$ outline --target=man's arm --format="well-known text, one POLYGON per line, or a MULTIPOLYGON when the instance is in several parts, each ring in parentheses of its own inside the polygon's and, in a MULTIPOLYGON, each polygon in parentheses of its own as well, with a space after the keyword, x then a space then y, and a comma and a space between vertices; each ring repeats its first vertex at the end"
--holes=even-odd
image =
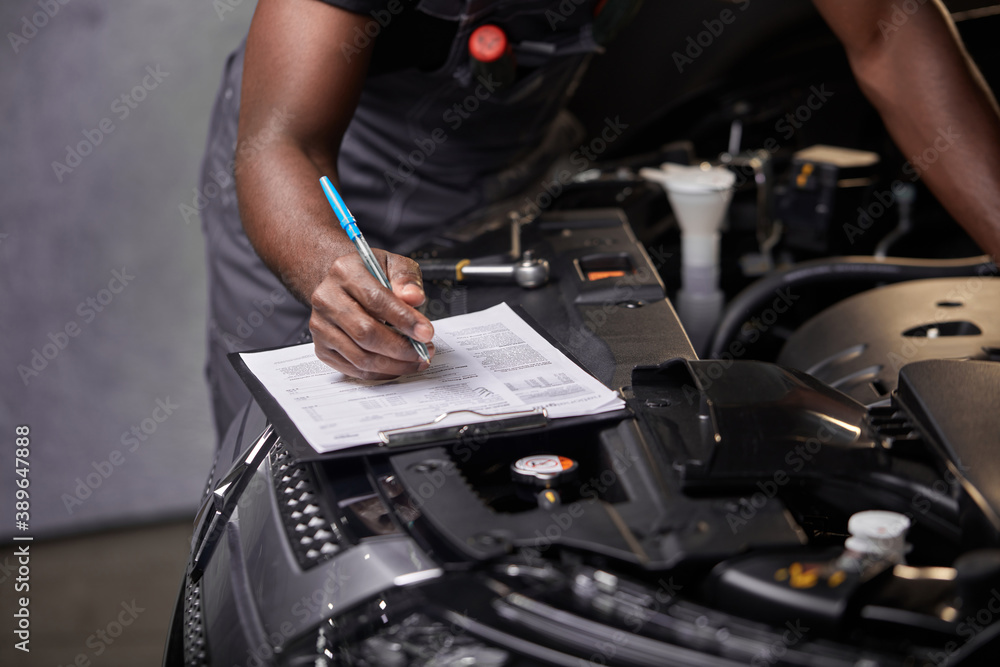
POLYGON ((929 0, 899 25, 893 23, 892 11, 898 3, 893 0, 814 0, 815 5, 844 45, 854 73, 862 90, 880 113, 894 140, 906 156, 939 155, 933 164, 912 164, 944 206, 986 252, 1000 258, 1000 110, 982 77, 966 53, 948 13, 938 0, 929 0))
POLYGON ((370 58, 370 47, 348 59, 341 50, 342 43, 352 44, 355 26, 363 29, 368 19, 313 0, 259 0, 247 40, 241 98, 238 146, 252 145, 253 150, 237 151, 236 184, 241 219, 249 239, 264 262, 300 300, 312 306, 310 325, 319 358, 343 373, 366 379, 383 379, 417 371, 423 364, 407 340, 381 323, 386 322, 419 341, 429 342, 434 332, 427 318, 413 308, 424 300, 419 269, 412 260, 376 250, 394 289, 390 294, 365 269, 351 242, 340 227, 321 190, 319 179, 324 173, 337 182, 336 162, 341 140, 357 106, 370 58), (278 113, 288 121, 280 125, 273 122, 278 113), (258 137, 275 137, 262 146, 258 137))

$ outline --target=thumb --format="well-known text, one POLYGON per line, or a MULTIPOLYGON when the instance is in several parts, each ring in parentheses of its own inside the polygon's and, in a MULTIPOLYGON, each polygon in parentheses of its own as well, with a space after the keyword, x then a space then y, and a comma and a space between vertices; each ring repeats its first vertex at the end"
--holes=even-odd
POLYGON ((386 253, 387 266, 386 273, 393 291, 397 295, 409 305, 415 307, 420 305, 425 301, 421 272, 418 264, 414 260, 391 253, 386 253))

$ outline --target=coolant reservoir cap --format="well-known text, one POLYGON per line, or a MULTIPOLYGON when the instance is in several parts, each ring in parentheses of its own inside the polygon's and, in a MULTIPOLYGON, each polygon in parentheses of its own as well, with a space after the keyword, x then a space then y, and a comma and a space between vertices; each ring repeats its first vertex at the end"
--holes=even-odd
POLYGON ((856 513, 849 519, 848 528, 851 535, 845 542, 846 547, 855 552, 873 555, 901 563, 906 552, 906 534, 910 526, 910 519, 902 514, 888 511, 874 510, 856 513))
POLYGON ((540 454, 521 458, 512 464, 512 474, 516 480, 542 486, 561 483, 572 478, 578 467, 578 463, 574 460, 567 457, 550 454, 540 454))

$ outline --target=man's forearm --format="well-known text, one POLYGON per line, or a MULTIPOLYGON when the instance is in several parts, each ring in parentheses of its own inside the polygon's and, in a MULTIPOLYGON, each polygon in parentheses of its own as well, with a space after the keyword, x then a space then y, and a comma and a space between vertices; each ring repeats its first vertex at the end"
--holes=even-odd
POLYGON ((950 20, 938 4, 929 1, 900 25, 893 24, 889 15, 873 23, 868 43, 852 47, 842 34, 852 67, 864 92, 878 110, 895 141, 909 161, 906 173, 924 180, 944 206, 985 251, 995 256, 1000 255, 1000 118, 995 101, 975 67, 964 53, 950 20))
POLYGON ((415 261, 376 249, 392 287, 390 292, 369 274, 326 201, 319 180, 323 174, 336 180, 336 163, 340 144, 357 107, 366 78, 372 45, 346 56, 341 48, 372 23, 371 17, 312 0, 259 0, 247 39, 241 95, 238 141, 240 145, 267 130, 272 109, 284 108, 288 121, 267 144, 254 151, 237 151, 236 188, 242 225, 259 256, 297 298, 310 307, 309 325, 318 359, 348 375, 370 380, 389 379, 427 367, 406 336, 427 345, 432 355, 433 326, 416 308, 424 299, 419 269, 415 261))
POLYGON ((308 305, 312 294, 326 275, 335 259, 354 250, 326 202, 318 181, 323 174, 336 180, 336 162, 340 141, 351 120, 365 80, 371 47, 345 60, 340 48, 372 19, 312 0, 259 0, 247 40, 241 94, 236 172, 236 190, 244 229, 262 260, 300 300, 308 305), (274 117, 279 109, 284 121, 275 128, 274 117), (239 150, 249 144, 252 150, 239 150))
POLYGON ((319 186, 319 177, 326 174, 336 181, 336 174, 331 165, 322 166, 323 160, 314 160, 290 142, 279 142, 236 164, 236 187, 240 213, 246 233, 258 254, 268 267, 299 300, 309 306, 310 297, 336 258, 353 251, 353 246, 337 222, 319 186))

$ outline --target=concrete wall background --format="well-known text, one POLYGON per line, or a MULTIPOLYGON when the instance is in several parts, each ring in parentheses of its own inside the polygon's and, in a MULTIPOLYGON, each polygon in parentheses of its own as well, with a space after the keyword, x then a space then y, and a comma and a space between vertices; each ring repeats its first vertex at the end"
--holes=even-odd
POLYGON ((178 2, 74 0, 20 0, 0 4, 0 156, 0 480, 0 536, 13 534, 14 426, 30 425, 30 535, 41 536, 189 514, 194 511, 211 462, 214 440, 203 373, 206 306, 203 240, 197 219, 186 222, 178 207, 192 202, 211 107, 226 55, 245 35, 255 3, 250 0, 182 0, 178 2), (79 150, 80 158, 67 157, 67 145, 79 150), (129 433, 136 426, 143 441, 129 433))

